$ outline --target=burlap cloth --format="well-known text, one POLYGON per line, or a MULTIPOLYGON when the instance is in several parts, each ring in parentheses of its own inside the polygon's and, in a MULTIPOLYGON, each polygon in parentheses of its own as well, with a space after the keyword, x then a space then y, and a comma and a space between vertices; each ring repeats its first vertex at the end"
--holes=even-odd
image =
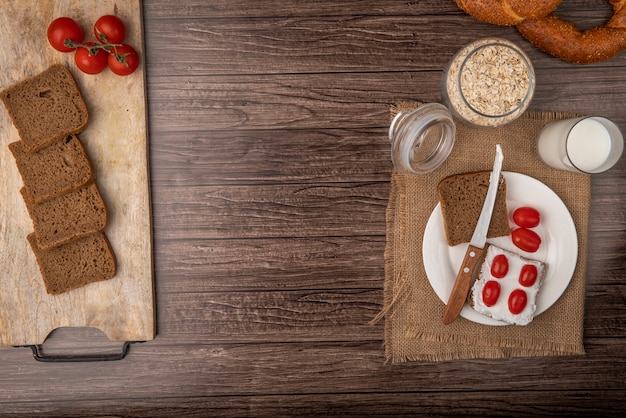
MULTIPOLYGON (((537 356, 584 355, 583 328, 588 226, 590 202, 590 176, 549 168, 538 159, 535 142, 537 134, 544 125, 551 121, 576 116, 559 113, 528 112, 515 122, 500 128, 474 128, 458 124, 455 146, 447 160, 433 172, 425 175, 403 175, 394 171, 391 181, 391 189, 387 212, 387 240, 385 252, 385 276, 384 307, 378 318, 385 318, 385 349, 387 360, 393 363, 412 361, 433 361, 475 358, 495 358, 537 356), (551 188, 563 201, 572 215, 578 236, 578 261, 573 277, 567 289, 556 303, 527 326, 491 326, 478 324, 460 317, 447 327, 441 320, 444 304, 435 293, 427 279, 422 258, 422 239, 428 219, 437 203, 436 186, 441 179, 452 174, 482 170, 491 170, 496 142, 500 143, 504 151, 503 170, 522 173, 535 178, 551 188)), ((418 103, 402 103, 392 108, 392 117, 398 110, 411 110, 418 103)))

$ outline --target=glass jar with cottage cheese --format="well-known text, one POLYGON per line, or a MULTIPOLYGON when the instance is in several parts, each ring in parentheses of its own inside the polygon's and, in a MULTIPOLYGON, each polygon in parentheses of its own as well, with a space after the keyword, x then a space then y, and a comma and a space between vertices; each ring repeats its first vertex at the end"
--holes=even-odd
POLYGON ((504 125, 516 119, 526 111, 532 99, 535 89, 535 72, 528 56, 512 42, 499 38, 483 38, 466 45, 452 58, 444 72, 442 90, 443 99, 455 118, 463 122, 478 126, 495 127, 504 125))

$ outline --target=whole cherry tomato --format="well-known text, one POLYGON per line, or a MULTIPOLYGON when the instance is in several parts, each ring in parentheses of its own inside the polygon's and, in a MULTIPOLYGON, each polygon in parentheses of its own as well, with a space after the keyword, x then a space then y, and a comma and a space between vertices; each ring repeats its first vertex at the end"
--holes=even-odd
POLYGON ((126 29, 122 20, 118 17, 114 15, 104 15, 97 20, 94 26, 94 33, 98 42, 105 43, 118 44, 122 43, 126 35, 126 29))
POLYGON ((520 271, 519 280, 518 280, 521 285, 525 287, 530 287, 536 282, 538 275, 537 266, 530 264, 525 264, 520 271))
POLYGON ((509 269, 509 265, 508 260, 504 254, 498 254, 493 260, 491 266, 491 275, 496 278, 501 278, 505 277, 509 269))
POLYGON ((515 315, 521 313, 525 307, 527 303, 527 295, 525 291, 521 289, 515 289, 510 293, 508 301, 508 307, 510 312, 515 315))
POLYGON ((484 286, 482 291, 482 295, 483 303, 488 307, 495 305, 499 297, 500 293, 500 284, 493 280, 489 280, 491 281, 486 282, 484 286))
POLYGON ((87 47, 79 47, 75 53, 75 62, 77 67, 86 74, 97 74, 103 71, 107 65, 107 52, 100 48, 88 48, 97 44, 90 42, 85 44, 87 47))
POLYGON ((71 42, 80 44, 83 41, 84 37, 83 31, 76 21, 68 17, 59 17, 51 22, 47 30, 47 38, 52 47, 61 52, 70 52, 77 48, 70 46, 71 42))
POLYGON ((532 228, 538 226, 540 222, 540 215, 539 211, 531 207, 520 207, 513 212, 513 219, 516 224, 520 227, 528 228, 532 228))
POLYGON ((111 70, 116 74, 124 76, 133 73, 139 65, 139 57, 134 48, 125 44, 119 46, 113 47, 110 52, 108 58, 108 64, 111 70))
POLYGON ((519 248, 524 251, 532 253, 536 252, 539 248, 542 242, 540 236, 532 230, 525 228, 518 228, 511 233, 513 243, 519 248))

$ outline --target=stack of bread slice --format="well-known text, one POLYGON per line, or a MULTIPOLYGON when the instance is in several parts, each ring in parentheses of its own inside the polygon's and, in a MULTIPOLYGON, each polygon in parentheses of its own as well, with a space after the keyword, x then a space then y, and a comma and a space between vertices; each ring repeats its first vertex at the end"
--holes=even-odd
POLYGON ((69 70, 63 65, 54 65, 45 71, 21 82, 3 91, 0 96, 20 137, 19 141, 9 144, 9 148, 16 161, 24 186, 20 191, 34 227, 34 232, 28 235, 27 239, 36 257, 46 290, 50 294, 59 294, 98 281, 107 280, 115 276, 117 267, 114 253, 104 232, 107 221, 107 209, 95 181, 94 168, 86 151, 78 136, 88 124, 89 116, 85 102, 69 70))

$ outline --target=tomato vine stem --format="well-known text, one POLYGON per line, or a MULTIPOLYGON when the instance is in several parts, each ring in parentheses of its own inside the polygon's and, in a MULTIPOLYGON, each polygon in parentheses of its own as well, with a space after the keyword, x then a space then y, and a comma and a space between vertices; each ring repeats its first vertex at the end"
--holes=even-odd
POLYGON ((118 62, 123 63, 128 67, 125 57, 129 55, 129 53, 125 54, 118 54, 117 47, 121 47, 124 44, 102 43, 96 44, 95 42, 93 45, 76 42, 68 38, 64 40, 64 45, 69 48, 83 48, 88 49, 91 55, 96 55, 99 50, 104 50, 108 54, 114 51, 115 58, 118 62))

